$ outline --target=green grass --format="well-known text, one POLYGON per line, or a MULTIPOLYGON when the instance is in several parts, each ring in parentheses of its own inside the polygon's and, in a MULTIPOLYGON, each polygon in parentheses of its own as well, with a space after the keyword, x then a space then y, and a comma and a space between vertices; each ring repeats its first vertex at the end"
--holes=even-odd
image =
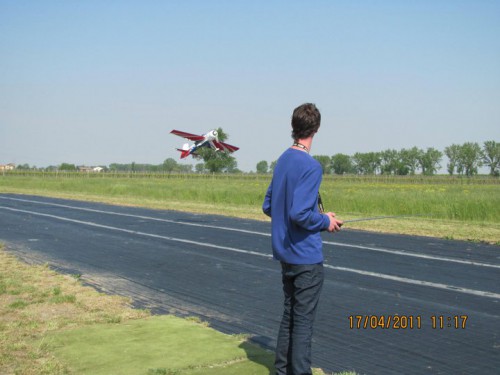
POLYGON ((212 369, 232 368, 237 364, 245 368, 245 373, 251 373, 246 370, 251 367, 255 374, 267 374, 272 366, 272 355, 236 337, 223 334, 194 322, 170 316, 157 316, 145 319, 131 321, 121 324, 102 324, 54 333, 47 336, 44 340, 52 352, 66 363, 70 363, 72 370, 76 373, 100 374, 105 375, 116 373, 133 375, 155 373, 169 373, 190 374, 205 373, 212 369))
MULTIPOLYGON (((323 199, 327 207, 345 214, 370 215, 426 215, 434 218, 478 222, 476 221, 500 223, 500 184, 498 179, 469 179, 459 180, 455 178, 433 177, 411 179, 403 177, 339 177, 325 176, 321 188, 323 199)), ((133 174, 134 178, 102 174, 92 178, 87 175, 75 174, 58 175, 54 174, 25 176, 14 174, 0 175, 0 192, 14 191, 39 194, 48 193, 72 194, 87 197, 131 198, 134 202, 142 200, 158 202, 159 205, 170 202, 199 203, 219 206, 230 205, 260 209, 271 176, 261 176, 221 175, 217 176, 195 175, 157 175, 156 179, 148 175, 133 174)))
POLYGON ((323 200, 340 213, 347 213, 367 215, 421 215, 433 219, 456 220, 466 222, 488 222, 500 224, 500 184, 472 184, 462 185, 454 184, 434 183, 430 180, 423 183, 410 183, 403 180, 371 182, 351 180, 335 180, 327 179, 322 186, 323 200))

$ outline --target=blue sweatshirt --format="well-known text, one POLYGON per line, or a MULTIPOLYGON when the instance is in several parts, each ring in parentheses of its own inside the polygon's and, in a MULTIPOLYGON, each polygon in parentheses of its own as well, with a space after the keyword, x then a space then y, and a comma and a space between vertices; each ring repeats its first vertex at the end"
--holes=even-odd
POLYGON ((278 160, 274 171, 272 180, 267 191, 263 205, 263 212, 272 218, 272 245, 274 258, 280 261, 291 264, 316 264, 323 261, 321 231, 328 228, 330 221, 327 215, 319 213, 318 204, 318 193, 322 178, 322 169, 320 163, 305 152, 290 148, 283 153, 278 160))

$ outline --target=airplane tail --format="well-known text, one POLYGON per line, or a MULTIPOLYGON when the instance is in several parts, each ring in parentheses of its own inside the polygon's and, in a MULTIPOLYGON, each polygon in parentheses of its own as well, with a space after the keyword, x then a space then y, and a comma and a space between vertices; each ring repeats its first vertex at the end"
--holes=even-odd
POLYGON ((189 150, 178 149, 176 150, 181 152, 181 157, 180 157, 181 159, 186 158, 190 154, 189 150))

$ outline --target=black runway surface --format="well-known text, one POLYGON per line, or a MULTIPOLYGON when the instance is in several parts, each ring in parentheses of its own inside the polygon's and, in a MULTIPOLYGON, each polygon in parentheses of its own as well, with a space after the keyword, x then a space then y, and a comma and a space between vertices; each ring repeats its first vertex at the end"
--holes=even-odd
MULTIPOLYGON (((155 313, 172 313, 182 316, 195 315, 210 322, 211 326, 226 333, 249 333, 255 341, 268 348, 273 349, 281 315, 282 296, 279 264, 271 258, 270 223, 215 216, 125 207, 31 196, 0 194, 0 239, 10 251, 30 262, 47 262, 61 271, 82 275, 82 280, 106 292, 132 297, 136 306, 149 308, 155 313)), ((499 374, 500 365, 500 246, 417 237, 368 233, 346 229, 336 235, 324 234, 325 282, 315 326, 313 365, 328 371, 354 370, 359 374, 499 374)))

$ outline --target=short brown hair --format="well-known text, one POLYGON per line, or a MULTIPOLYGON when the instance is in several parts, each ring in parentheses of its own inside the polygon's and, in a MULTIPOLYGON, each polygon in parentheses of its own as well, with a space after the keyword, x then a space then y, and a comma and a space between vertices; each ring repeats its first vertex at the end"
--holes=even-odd
POLYGON ((317 132, 320 126, 321 119, 321 115, 315 104, 309 103, 305 103, 296 108, 293 112, 291 121, 292 129, 292 137, 294 140, 303 139, 307 138, 317 132))

